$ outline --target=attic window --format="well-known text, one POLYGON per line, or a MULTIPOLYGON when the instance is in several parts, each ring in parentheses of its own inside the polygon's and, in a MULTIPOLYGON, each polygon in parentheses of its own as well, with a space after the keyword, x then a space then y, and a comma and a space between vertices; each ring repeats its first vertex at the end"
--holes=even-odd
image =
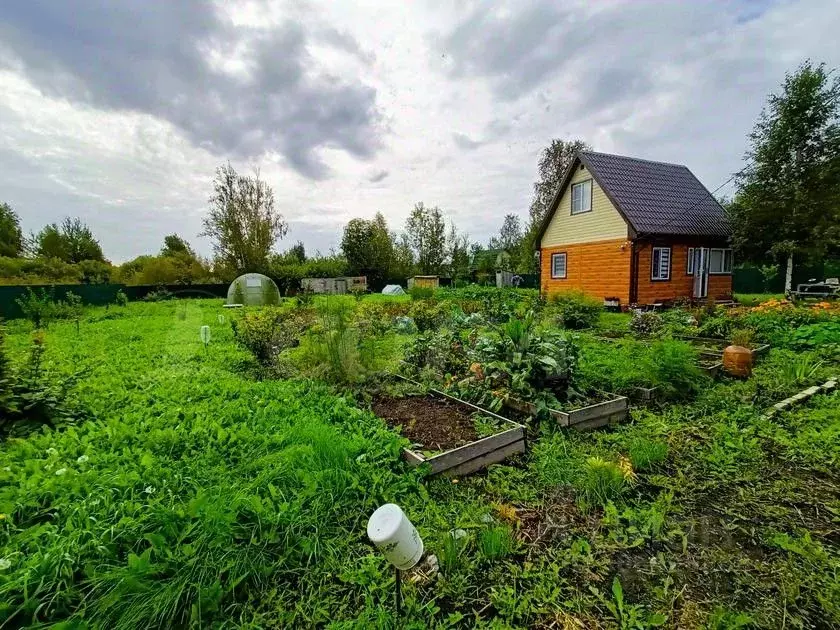
POLYGON ((571 214, 573 215, 591 211, 592 193, 592 180, 590 179, 578 183, 572 184, 571 191, 571 214))

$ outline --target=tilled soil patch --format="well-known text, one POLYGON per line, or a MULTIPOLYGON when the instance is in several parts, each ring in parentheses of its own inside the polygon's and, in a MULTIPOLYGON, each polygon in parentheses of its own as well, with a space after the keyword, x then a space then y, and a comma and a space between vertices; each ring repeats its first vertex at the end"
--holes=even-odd
POLYGON ((374 413, 385 421, 392 428, 401 426, 403 435, 424 450, 443 451, 462 446, 479 438, 470 413, 465 407, 453 401, 431 396, 409 396, 398 398, 379 396, 373 399, 371 407, 374 413))

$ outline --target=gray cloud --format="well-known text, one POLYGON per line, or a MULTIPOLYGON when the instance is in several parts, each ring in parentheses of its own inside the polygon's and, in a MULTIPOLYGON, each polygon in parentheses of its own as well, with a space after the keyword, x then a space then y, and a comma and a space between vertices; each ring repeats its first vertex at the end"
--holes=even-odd
POLYGON ((383 169, 372 174, 368 177, 368 181, 372 183, 379 183, 385 179, 390 175, 389 171, 383 169))
POLYGON ((455 132, 452 134, 453 140, 458 147, 467 150, 472 150, 481 146, 484 142, 480 140, 475 140, 464 134, 459 132, 455 132))
POLYGON ((306 49, 312 37, 343 52, 364 58, 362 51, 350 35, 331 29, 311 34, 292 21, 272 30, 233 26, 208 0, 153 0, 135 3, 110 3, 93 0, 65 2, 34 0, 6 5, 0 28, 0 64, 24 74, 45 94, 106 109, 140 111, 171 122, 194 143, 214 153, 235 158, 258 157, 266 153, 281 153, 294 169, 308 178, 319 179, 328 176, 328 168, 317 154, 322 147, 340 148, 359 158, 370 158, 380 146, 380 116, 373 87, 312 71, 316 64, 306 49), (235 54, 244 60, 244 68, 226 70, 212 59, 230 60, 235 54))
MULTIPOLYGON (((553 101, 562 104, 567 114, 588 114, 629 101, 635 101, 668 85, 672 78, 663 69, 698 59, 703 54, 715 54, 715 31, 738 22, 743 7, 727 2, 716 4, 681 2, 664 3, 652 0, 601 5, 594 9, 592 5, 567 6, 550 0, 477 6, 449 31, 442 34, 437 43, 447 54, 446 71, 454 78, 481 76, 488 79, 496 97, 504 101, 513 101, 542 88, 549 89, 545 110, 549 112, 553 101)), ((750 20, 769 7, 765 5, 749 8, 750 20)))

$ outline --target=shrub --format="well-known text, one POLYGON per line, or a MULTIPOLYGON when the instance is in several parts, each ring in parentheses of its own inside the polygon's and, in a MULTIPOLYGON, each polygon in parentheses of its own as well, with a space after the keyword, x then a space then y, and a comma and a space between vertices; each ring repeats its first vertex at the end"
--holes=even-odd
POLYGON ((551 295, 551 301, 558 311, 558 323, 566 328, 573 329, 590 328, 596 324, 599 316, 603 309, 603 305, 601 301, 586 295, 581 292, 570 291, 551 295))
POLYGON ((56 301, 54 305, 53 315, 55 319, 78 319, 83 314, 83 304, 81 296, 76 294, 69 290, 65 295, 63 300, 56 301))
POLYGON ((421 332, 435 329, 441 326, 447 318, 447 307, 444 303, 434 300, 425 299, 412 302, 407 315, 413 319, 417 327, 421 332))
POLYGON ((70 391, 78 379, 78 374, 68 378, 60 377, 43 368, 44 338, 40 331, 33 335, 31 348, 25 367, 16 367, 12 365, 5 353, 5 330, 0 326, 0 436, 25 434, 44 426, 56 427, 74 422, 83 415, 77 405, 70 395, 70 391))
POLYGON ((279 356, 286 349, 297 346, 301 337, 313 321, 313 313, 299 309, 291 310, 274 307, 265 307, 246 311, 238 318, 231 321, 234 337, 237 343, 251 351, 262 367, 275 368, 279 366, 279 356))
POLYGON ((167 301, 168 300, 174 299, 174 294, 164 287, 158 287, 157 289, 150 292, 144 297, 144 301, 151 302, 167 301))
POLYGON ((630 330, 636 337, 645 338, 656 336, 663 330, 664 323, 661 315, 654 311, 642 311, 634 310, 632 316, 630 323, 630 330))
POLYGON ((114 303, 118 306, 127 306, 129 301, 127 296, 123 290, 119 289, 116 294, 114 303))
POLYGON ((55 315, 55 306, 53 290, 52 289, 48 292, 43 288, 33 291, 32 288, 27 288, 26 294, 16 299, 17 304, 19 305, 24 316, 32 322, 35 328, 40 328, 43 326, 47 326, 49 322, 55 315))

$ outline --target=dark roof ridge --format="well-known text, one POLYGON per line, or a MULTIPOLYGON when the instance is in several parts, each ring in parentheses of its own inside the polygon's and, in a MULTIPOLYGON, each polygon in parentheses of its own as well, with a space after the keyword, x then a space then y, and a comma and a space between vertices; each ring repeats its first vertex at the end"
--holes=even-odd
POLYGON ((670 162, 658 161, 634 157, 611 153, 595 151, 578 151, 585 155, 599 155, 617 158, 639 162, 666 166, 670 166, 683 168, 690 171, 686 165, 670 162))

